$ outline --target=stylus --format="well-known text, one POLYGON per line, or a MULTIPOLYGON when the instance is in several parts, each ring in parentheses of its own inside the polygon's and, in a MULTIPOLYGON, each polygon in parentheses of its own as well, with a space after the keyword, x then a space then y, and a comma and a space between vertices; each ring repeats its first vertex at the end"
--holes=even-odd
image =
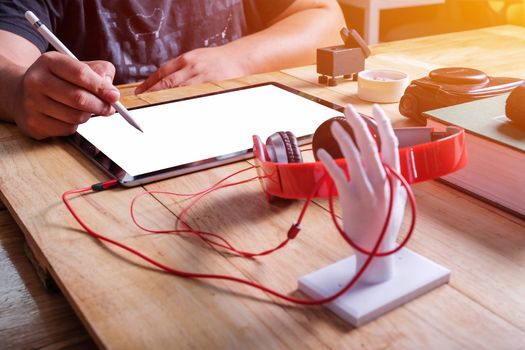
MULTIPOLYGON (((25 12, 25 17, 38 32, 59 52, 68 56, 74 59, 78 60, 74 54, 42 23, 35 14, 31 11, 25 12)), ((128 110, 124 106, 119 100, 112 104, 112 105, 128 123, 140 131, 143 132, 143 131, 138 124, 133 118, 128 110)))

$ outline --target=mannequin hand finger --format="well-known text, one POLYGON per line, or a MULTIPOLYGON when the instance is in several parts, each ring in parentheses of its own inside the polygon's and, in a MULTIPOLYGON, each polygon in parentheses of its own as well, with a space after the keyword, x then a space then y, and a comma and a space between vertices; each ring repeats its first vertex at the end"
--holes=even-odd
POLYGON ((348 184, 348 181, 344 172, 336 163, 334 159, 331 157, 327 151, 323 149, 319 149, 317 153, 318 158, 321 160, 337 187, 339 194, 343 193, 348 184))
POLYGON ((399 172, 400 166, 399 161, 398 140, 395 134, 390 121, 381 107, 374 103, 373 110, 373 116, 377 123, 378 130, 379 136, 381 140, 381 153, 382 153, 384 162, 389 165, 394 169, 399 172))
POLYGON ((346 119, 349 123, 354 131, 356 139, 361 155, 366 167, 367 173, 371 182, 375 186, 379 186, 384 184, 386 175, 378 152, 377 145, 370 132, 366 124, 362 118, 357 112, 352 105, 349 104, 345 110, 345 115, 346 119))
POLYGON ((357 192, 362 195, 369 195, 373 194, 372 188, 369 182, 362 163, 360 153, 349 135, 339 123, 333 123, 331 129, 332 133, 338 144, 347 163, 348 172, 349 172, 351 180, 351 185, 354 186, 357 192))

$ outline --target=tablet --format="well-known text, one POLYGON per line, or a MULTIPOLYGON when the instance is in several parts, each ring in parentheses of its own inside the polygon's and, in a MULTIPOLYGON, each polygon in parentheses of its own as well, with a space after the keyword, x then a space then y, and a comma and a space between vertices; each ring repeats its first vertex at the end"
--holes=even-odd
POLYGON ((94 116, 86 123, 79 126, 77 132, 68 138, 79 150, 124 186, 133 186, 170 177, 176 176, 252 157, 252 135, 259 135, 263 141, 273 133, 279 131, 292 131, 302 145, 311 141, 311 137, 316 129, 323 121, 336 116, 341 116, 343 108, 331 103, 277 83, 267 83, 176 100, 130 109, 131 113, 144 132, 142 133, 131 126, 118 114, 108 117, 94 116))

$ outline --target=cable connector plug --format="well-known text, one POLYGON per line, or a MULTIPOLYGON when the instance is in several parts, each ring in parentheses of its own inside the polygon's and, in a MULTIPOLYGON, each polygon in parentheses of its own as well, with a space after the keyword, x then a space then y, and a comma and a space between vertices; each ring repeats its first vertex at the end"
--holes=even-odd
POLYGON ((301 230, 301 226, 298 224, 296 223, 292 225, 288 231, 287 235, 288 239, 292 239, 296 238, 296 237, 300 231, 301 230))
POLYGON ((92 185, 91 188, 92 191, 97 192, 101 191, 114 187, 116 187, 118 184, 117 180, 109 180, 111 181, 97 183, 97 184, 92 185))

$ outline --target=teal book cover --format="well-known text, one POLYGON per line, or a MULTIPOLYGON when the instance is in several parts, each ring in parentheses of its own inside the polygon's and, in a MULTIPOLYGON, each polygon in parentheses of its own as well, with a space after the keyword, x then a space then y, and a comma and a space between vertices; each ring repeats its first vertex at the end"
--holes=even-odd
POLYGON ((458 126, 465 129, 468 160, 466 167, 458 172, 441 178, 446 182, 480 199, 519 216, 525 217, 525 130, 519 127, 505 116, 505 105, 508 94, 498 96, 425 112, 427 125, 439 128, 449 125, 458 126))
POLYGON ((516 150, 521 152, 525 152, 525 129, 519 128, 505 116, 505 102, 508 94, 498 96, 466 103, 425 112, 426 117, 435 122, 446 125, 455 125, 465 129, 466 132, 516 150))

